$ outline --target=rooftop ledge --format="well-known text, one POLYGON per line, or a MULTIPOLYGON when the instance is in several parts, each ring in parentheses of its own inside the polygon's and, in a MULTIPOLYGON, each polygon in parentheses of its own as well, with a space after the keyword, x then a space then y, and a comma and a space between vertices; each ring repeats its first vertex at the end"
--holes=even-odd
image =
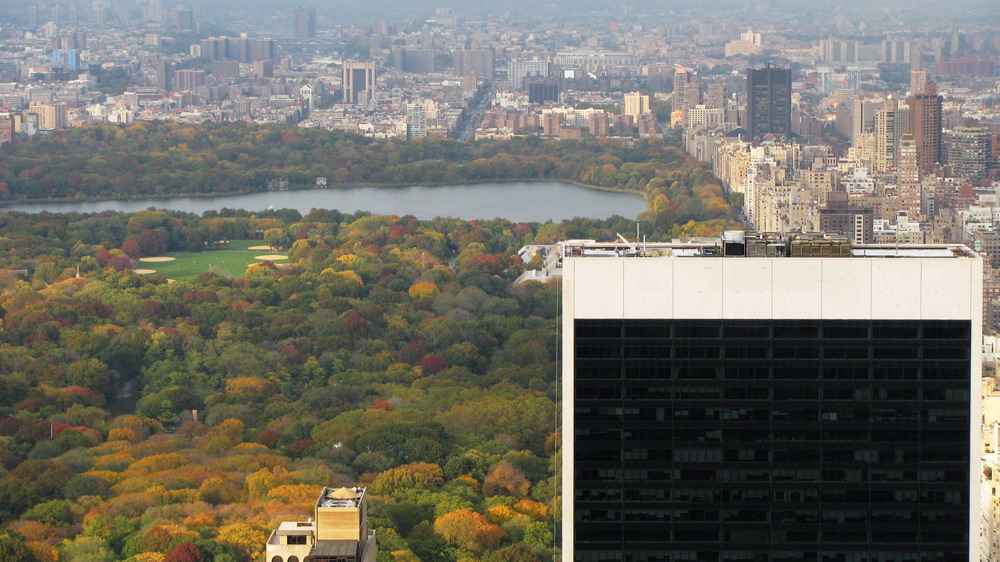
POLYGON ((820 233, 792 234, 779 234, 736 231, 727 231, 719 238, 693 238, 668 243, 632 242, 619 235, 621 241, 599 242, 592 240, 567 240, 559 243, 561 258, 613 257, 673 258, 696 257, 722 257, 731 258, 746 257, 789 258, 802 257, 854 258, 975 258, 979 255, 967 246, 959 244, 875 244, 853 245, 845 237, 820 233))

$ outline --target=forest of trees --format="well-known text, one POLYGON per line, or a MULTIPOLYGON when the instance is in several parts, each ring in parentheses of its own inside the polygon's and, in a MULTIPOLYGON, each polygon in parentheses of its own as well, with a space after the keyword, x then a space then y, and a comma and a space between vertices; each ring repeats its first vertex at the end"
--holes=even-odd
MULTIPOLYGON (((526 266, 516 253, 523 245, 572 238, 609 239, 634 227, 633 218, 581 219, 546 224, 382 216, 315 210, 304 216, 294 210, 222 211, 199 216, 177 212, 67 214, 0 212, 0 560, 177 562, 259 560, 268 531, 280 522, 308 517, 321 485, 369 485, 370 523, 378 531, 379 561, 552 561, 559 538, 559 483, 558 283, 512 284, 526 266), (161 275, 136 275, 137 257, 211 248, 224 240, 261 239, 288 252, 288 264, 256 263, 236 278, 218 270, 171 283, 161 275)), ((158 183, 195 175, 230 174, 223 162, 232 162, 237 175, 318 175, 328 155, 367 182, 391 169, 363 163, 375 151, 415 177, 430 169, 500 174, 510 166, 551 161, 549 172, 599 185, 643 190, 649 203, 644 230, 659 238, 716 234, 735 217, 716 179, 665 144, 642 141, 643 160, 617 148, 530 140, 466 146, 444 141, 375 144, 337 133, 259 129, 235 127, 190 131, 173 125, 145 124, 122 130, 103 126, 75 129, 42 140, 5 157, 3 193, 7 198, 102 195, 106 186, 87 193, 96 169, 123 169, 107 190, 127 185, 135 194, 164 185, 138 182, 158 167, 158 183), (307 154, 296 162, 280 162, 290 154, 307 154)))

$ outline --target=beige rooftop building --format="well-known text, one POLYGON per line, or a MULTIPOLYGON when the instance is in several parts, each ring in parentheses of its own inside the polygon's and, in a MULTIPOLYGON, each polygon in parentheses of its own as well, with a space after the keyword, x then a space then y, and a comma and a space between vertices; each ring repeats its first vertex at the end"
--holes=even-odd
POLYGON ((284 522, 268 536, 265 553, 265 562, 376 562, 376 548, 375 531, 368 528, 366 487, 338 488, 323 488, 314 507, 314 517, 304 522, 284 522))

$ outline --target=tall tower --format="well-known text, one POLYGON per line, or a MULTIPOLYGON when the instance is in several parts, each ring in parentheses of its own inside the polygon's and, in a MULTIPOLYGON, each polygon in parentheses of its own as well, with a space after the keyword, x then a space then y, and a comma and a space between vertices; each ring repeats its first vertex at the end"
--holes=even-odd
POLYGON ((922 189, 918 155, 918 147, 912 135, 904 134, 898 143, 899 149, 897 180, 899 193, 901 202, 900 209, 906 212, 910 220, 916 220, 922 213, 922 189))
POLYGON ((363 62, 348 60, 343 63, 342 79, 343 91, 343 102, 349 104, 366 103, 375 98, 376 72, 375 63, 371 61, 363 62))
POLYGON ((736 232, 715 243, 677 244, 563 243, 563 256, 562 557, 566 561, 625 560, 980 560, 980 401, 983 259, 963 245, 906 248, 887 245, 853 248, 831 239, 773 240, 736 232))
POLYGON ((897 100, 889 98, 886 102, 884 108, 875 112, 875 144, 876 148, 875 161, 875 167, 877 171, 888 171, 897 166, 897 157, 899 149, 899 142, 901 138, 908 130, 908 111, 900 108, 897 100))
POLYGON ((791 132, 791 69, 766 66, 764 69, 747 69, 747 128, 751 138, 772 134, 778 136, 788 136, 791 132))
POLYGON ((295 38, 316 38, 316 19, 314 7, 300 7, 295 9, 294 14, 294 34, 295 38))
POLYGON ((932 172, 935 165, 941 162, 942 134, 942 97, 937 94, 935 83, 928 83, 926 92, 912 95, 908 100, 910 108, 910 122, 909 131, 913 136, 917 146, 920 171, 925 174, 932 172))

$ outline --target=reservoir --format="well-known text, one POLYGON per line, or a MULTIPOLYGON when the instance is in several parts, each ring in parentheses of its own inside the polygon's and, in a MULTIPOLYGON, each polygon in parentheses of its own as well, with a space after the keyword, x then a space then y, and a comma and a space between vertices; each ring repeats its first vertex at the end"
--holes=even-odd
POLYGON ((346 213, 369 211, 375 214, 412 215, 420 219, 448 216, 465 220, 503 218, 513 221, 535 222, 556 221, 578 217, 605 219, 617 214, 632 220, 646 209, 643 198, 636 194, 596 190, 560 182, 512 182, 441 186, 369 187, 292 190, 200 197, 153 198, 81 202, 25 202, 0 207, 0 212, 10 210, 29 212, 73 212, 90 213, 108 211, 133 212, 152 208, 185 211, 201 215, 206 211, 226 208, 259 211, 268 209, 294 208, 304 215, 314 208, 335 209, 346 213))

